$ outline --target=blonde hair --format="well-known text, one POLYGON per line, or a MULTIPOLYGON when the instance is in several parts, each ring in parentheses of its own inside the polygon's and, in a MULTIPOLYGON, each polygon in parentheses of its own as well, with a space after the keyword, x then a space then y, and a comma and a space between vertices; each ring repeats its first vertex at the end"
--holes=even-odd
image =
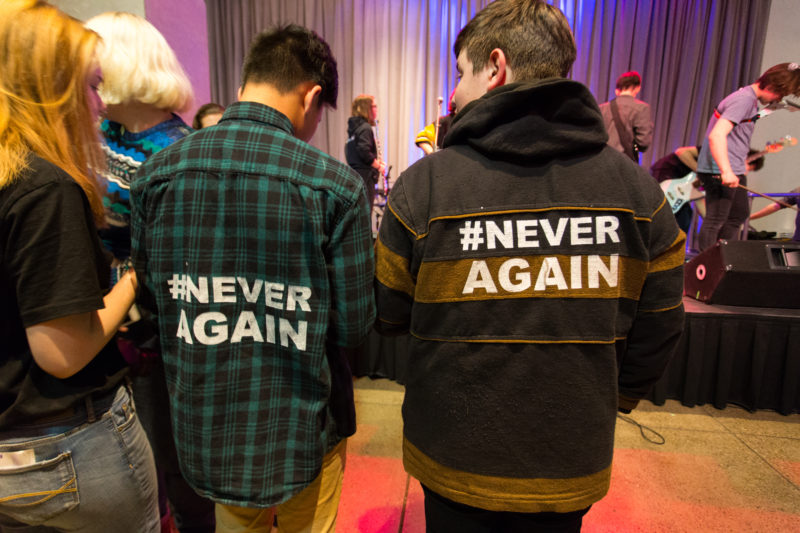
POLYGON ((0 77, 0 188, 6 187, 19 178, 33 153, 66 171, 84 190, 98 224, 103 220, 102 188, 94 171, 104 168, 105 160, 102 154, 97 126, 89 106, 87 84, 88 76, 98 67, 93 56, 99 37, 76 20, 44 2, 33 0, 3 0, 0 4, 0 77))
POLYGON ((150 22, 134 14, 122 12, 106 12, 87 20, 86 26, 99 34, 103 40, 103 44, 98 50, 98 58, 103 72, 104 80, 100 88, 100 95, 106 105, 124 104, 130 102, 139 102, 152 105, 163 110, 180 112, 189 109, 193 99, 193 92, 191 84, 173 51, 163 36, 150 22))
POLYGON ((368 121, 371 125, 375 125, 370 115, 371 107, 374 101, 374 96, 366 94, 360 94, 353 101, 351 109, 351 115, 361 117, 368 121))

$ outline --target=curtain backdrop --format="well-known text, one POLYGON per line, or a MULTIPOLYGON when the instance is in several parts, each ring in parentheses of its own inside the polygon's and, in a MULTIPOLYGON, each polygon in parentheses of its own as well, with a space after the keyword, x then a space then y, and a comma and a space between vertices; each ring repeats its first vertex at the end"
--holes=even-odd
MULTIPOLYGON (((338 63, 339 79, 338 109, 328 111, 311 143, 343 161, 346 125, 352 99, 361 92, 376 96, 379 107, 379 135, 386 161, 393 166, 393 178, 423 154, 413 143, 416 133, 436 117, 437 97, 444 97, 443 112, 457 80, 452 45, 459 31, 490 0, 206 0, 211 64, 212 99, 226 105, 236 100, 242 62, 252 36, 269 26, 294 22, 313 29, 328 42, 338 63)), ((586 84, 600 103, 613 96, 616 77, 626 70, 637 70, 643 75, 641 98, 652 105, 655 123, 654 143, 642 159, 644 167, 677 147, 699 143, 714 106, 727 94, 758 78, 771 0, 550 0, 566 14, 576 38, 579 53, 570 77, 586 84)))

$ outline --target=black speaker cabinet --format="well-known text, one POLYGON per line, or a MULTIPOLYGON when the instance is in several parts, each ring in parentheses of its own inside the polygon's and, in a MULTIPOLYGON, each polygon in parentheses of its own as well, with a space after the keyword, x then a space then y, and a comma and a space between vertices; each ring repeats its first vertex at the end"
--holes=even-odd
POLYGON ((723 241, 699 254, 685 265, 685 294, 698 300, 708 303, 725 305, 782 308, 800 308, 800 243, 776 241, 723 241))

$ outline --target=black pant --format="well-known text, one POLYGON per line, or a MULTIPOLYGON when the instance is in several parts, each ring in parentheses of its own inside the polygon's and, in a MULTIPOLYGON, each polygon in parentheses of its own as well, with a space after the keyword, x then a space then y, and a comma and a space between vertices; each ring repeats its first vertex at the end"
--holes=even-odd
MULTIPOLYGON (((749 204, 746 190, 738 187, 734 188, 723 185, 718 175, 698 173, 698 177, 702 183, 706 193, 706 215, 703 220, 698 240, 698 245, 701 251, 711 247, 720 239, 731 240, 738 240, 740 227, 747 219, 749 215, 749 204)), ((746 185, 746 175, 739 175, 740 184, 746 185)))
POLYGON ((547 512, 537 513, 522 513, 493 511, 472 507, 452 501, 423 486, 425 505, 426 533, 575 533, 580 532, 583 518, 591 506, 579 511, 564 513, 547 512))

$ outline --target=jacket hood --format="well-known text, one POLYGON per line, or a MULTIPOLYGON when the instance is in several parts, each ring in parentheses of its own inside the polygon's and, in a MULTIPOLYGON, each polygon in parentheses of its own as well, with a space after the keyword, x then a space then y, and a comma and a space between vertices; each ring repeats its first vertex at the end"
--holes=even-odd
POLYGON ((601 113, 594 98, 586 87, 578 82, 561 78, 552 78, 533 82, 513 83, 497 88, 470 103, 457 113, 444 140, 444 147, 466 144, 488 158, 522 164, 565 156, 573 157, 583 152, 595 151, 603 147, 608 139, 601 113))
POLYGON ((351 116, 348 120, 348 131, 347 129, 348 136, 352 136, 358 128, 364 124, 369 125, 368 121, 362 117, 358 116, 351 116))

